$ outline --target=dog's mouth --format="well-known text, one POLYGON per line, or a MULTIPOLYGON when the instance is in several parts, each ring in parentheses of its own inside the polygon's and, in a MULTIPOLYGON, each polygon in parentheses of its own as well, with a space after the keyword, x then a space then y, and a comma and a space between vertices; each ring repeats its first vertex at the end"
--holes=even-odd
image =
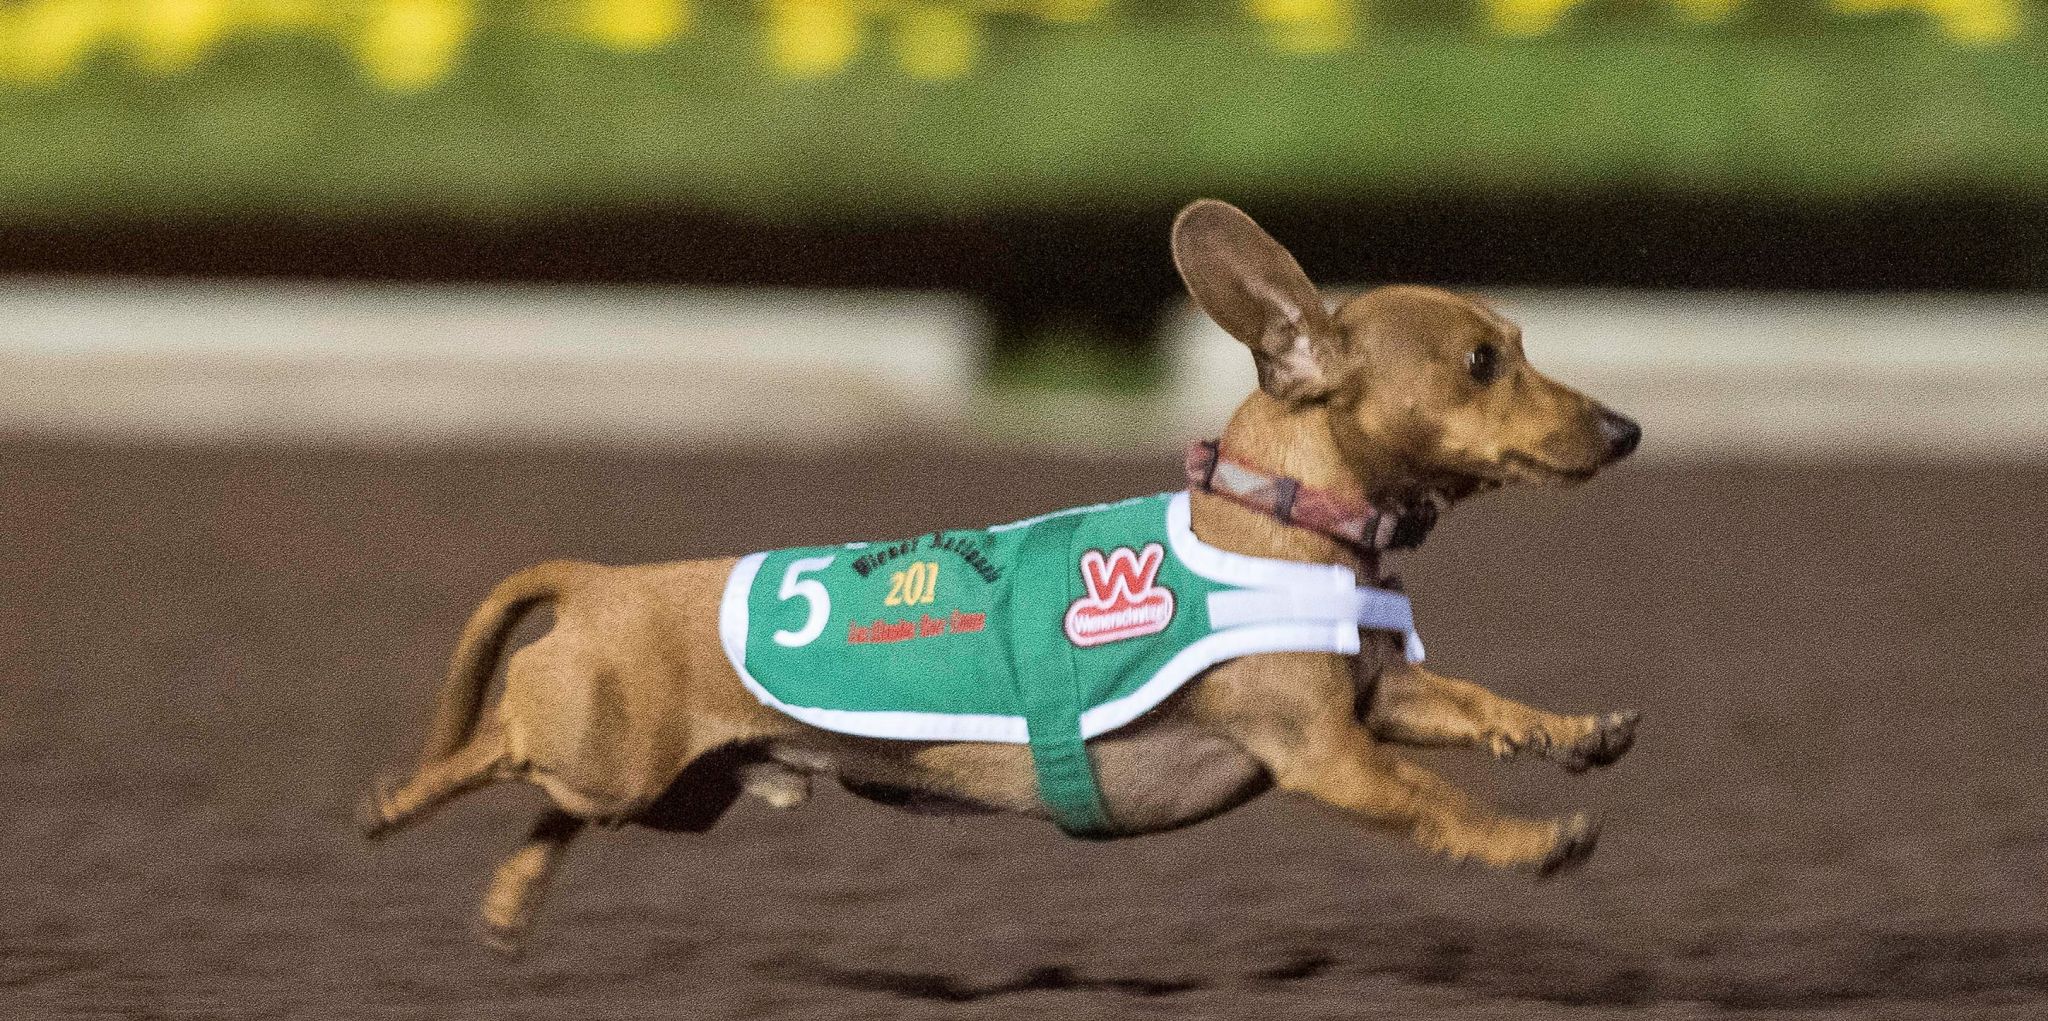
POLYGON ((1560 465, 1522 451, 1510 449, 1502 453, 1498 464, 1506 470, 1504 481, 1518 481, 1542 484, 1574 485, 1588 481, 1598 473, 1599 465, 1577 467, 1560 465))

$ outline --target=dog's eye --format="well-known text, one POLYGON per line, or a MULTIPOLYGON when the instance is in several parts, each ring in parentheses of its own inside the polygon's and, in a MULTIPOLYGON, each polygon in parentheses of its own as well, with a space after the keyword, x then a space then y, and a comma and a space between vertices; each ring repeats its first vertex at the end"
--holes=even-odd
POLYGON ((1468 353, 1467 362, 1468 372, 1475 381, 1483 385, 1491 383, 1499 373, 1499 352, 1492 344, 1481 344, 1468 353))

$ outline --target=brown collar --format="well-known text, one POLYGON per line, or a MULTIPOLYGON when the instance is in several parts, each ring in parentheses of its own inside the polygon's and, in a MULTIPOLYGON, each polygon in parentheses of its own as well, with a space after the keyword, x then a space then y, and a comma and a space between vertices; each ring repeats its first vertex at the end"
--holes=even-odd
POLYGON ((1185 467, 1190 490, 1211 493, 1270 516, 1284 525, 1308 529, 1329 536, 1372 561, 1380 551, 1415 548, 1421 544, 1435 523, 1438 508, 1432 503, 1422 503, 1397 511, 1386 511, 1344 500, 1325 492, 1302 485, 1298 479, 1276 476, 1220 455, 1220 441, 1199 441, 1188 446, 1185 467))

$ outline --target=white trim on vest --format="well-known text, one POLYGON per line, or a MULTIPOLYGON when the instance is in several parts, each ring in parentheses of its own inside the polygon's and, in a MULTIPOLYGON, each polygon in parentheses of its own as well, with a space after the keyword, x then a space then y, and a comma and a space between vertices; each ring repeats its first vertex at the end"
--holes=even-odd
MULTIPOLYGON (((1209 668, 1243 656, 1280 652, 1307 652, 1355 655, 1360 651, 1360 627, 1404 633, 1408 660, 1419 663, 1423 653, 1408 598, 1399 592, 1356 585, 1355 572, 1340 565, 1312 564, 1255 557, 1212 547, 1194 536, 1187 492, 1171 496, 1165 512, 1168 539, 1175 557, 1196 574, 1235 590, 1209 594, 1207 605, 1212 631, 1173 655, 1152 677, 1130 693, 1084 710, 1080 716, 1082 738, 1092 738, 1130 724, 1209 668)), ((719 610, 720 643, 744 686, 764 704, 808 724, 839 733, 887 739, 1028 744, 1027 720, 1021 715, 834 709, 792 705, 779 699, 748 672, 745 659, 749 621, 748 597, 767 552, 740 557, 726 583, 719 610)), ((1066 510, 989 529, 1010 530, 1056 517, 1117 507, 1141 498, 1066 510)))

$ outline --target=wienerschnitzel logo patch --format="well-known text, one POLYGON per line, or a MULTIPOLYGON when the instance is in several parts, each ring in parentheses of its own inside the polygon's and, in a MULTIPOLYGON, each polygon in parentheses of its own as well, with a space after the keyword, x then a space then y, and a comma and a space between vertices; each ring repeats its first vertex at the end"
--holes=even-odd
POLYGON ((1085 648, 1161 632, 1170 624, 1176 607, 1173 592, 1155 583, 1166 552, 1161 544, 1154 541, 1135 553, 1130 547, 1119 547, 1107 555, 1092 549, 1083 554, 1079 566, 1088 594, 1071 605, 1065 616, 1065 634, 1074 645, 1085 648))

